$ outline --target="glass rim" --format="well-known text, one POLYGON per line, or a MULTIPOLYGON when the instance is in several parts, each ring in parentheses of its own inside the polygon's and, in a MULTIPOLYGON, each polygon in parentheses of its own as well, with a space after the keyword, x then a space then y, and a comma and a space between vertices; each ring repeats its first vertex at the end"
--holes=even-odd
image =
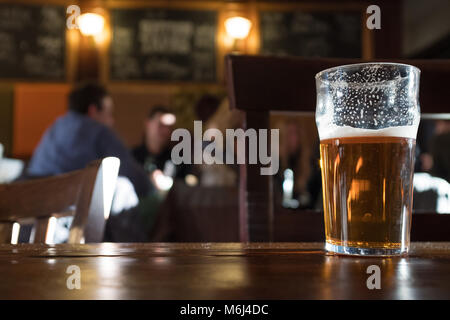
MULTIPOLYGON (((315 79, 325 84, 331 84, 330 81, 323 79, 322 77, 324 74, 333 72, 343 68, 348 68, 362 66, 376 65, 397 66, 401 66, 406 67, 415 71, 420 75, 422 71, 418 67, 408 64, 403 63, 387 62, 362 62, 364 63, 346 64, 328 68, 323 70, 319 72, 315 75, 315 79)), ((364 83, 360 83, 346 82, 345 85, 348 86, 355 86, 376 85, 381 86, 388 85, 393 82, 397 82, 405 79, 408 77, 402 77, 399 79, 394 79, 374 82, 364 83)), ((331 82, 332 83, 339 83, 337 82, 331 82)))

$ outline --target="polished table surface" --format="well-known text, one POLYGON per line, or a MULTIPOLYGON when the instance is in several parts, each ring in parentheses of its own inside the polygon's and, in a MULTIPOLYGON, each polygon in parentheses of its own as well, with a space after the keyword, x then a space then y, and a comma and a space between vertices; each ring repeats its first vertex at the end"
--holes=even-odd
POLYGON ((377 258, 338 256, 324 252, 323 243, 255 243, 251 244, 231 243, 161 243, 131 244, 111 243, 80 245, 44 245, 36 244, 0 245, 0 299, 437 299, 450 299, 450 243, 413 243, 409 257, 377 258), (368 290, 367 279, 372 275, 366 272, 370 265, 379 265, 381 273, 381 289, 368 290), (73 274, 65 273, 71 264, 79 267, 81 279, 81 289, 68 290, 66 282, 73 274))

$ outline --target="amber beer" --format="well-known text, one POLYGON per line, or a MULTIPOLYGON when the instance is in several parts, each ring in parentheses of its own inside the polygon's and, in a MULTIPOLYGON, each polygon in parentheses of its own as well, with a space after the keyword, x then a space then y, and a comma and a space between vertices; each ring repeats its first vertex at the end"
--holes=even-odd
POLYGON ((409 247, 412 204, 415 139, 409 137, 376 135, 370 136, 350 136, 338 137, 321 140, 320 149, 323 191, 326 241, 327 245, 376 249, 398 249, 403 252, 402 246, 409 247))

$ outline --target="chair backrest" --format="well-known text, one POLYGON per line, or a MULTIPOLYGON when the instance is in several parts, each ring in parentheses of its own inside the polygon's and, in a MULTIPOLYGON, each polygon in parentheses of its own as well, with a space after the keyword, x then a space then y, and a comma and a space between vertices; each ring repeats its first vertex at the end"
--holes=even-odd
POLYGON ((14 223, 17 221, 35 219, 34 232, 34 242, 45 242, 48 229, 52 217, 72 215, 74 216, 69 235, 68 243, 97 242, 102 242, 105 222, 109 215, 116 181, 120 164, 120 159, 112 157, 90 163, 85 169, 46 178, 0 185, 0 243, 10 243, 13 235, 14 223))
MULTIPOLYGON (((361 60, 347 59, 332 59, 235 55, 227 55, 225 63, 226 67, 227 87, 230 107, 245 112, 243 128, 270 129, 269 116, 271 111, 286 112, 305 112, 314 113, 316 106, 316 98, 315 75, 325 69, 340 65, 365 62, 361 60)), ((261 164, 248 165, 248 149, 245 164, 240 166, 239 204, 240 224, 240 235, 241 241, 273 241, 274 225, 272 190, 272 177, 260 175, 261 164)), ((392 59, 391 62, 395 62, 411 64, 421 69, 420 101, 422 114, 450 113, 448 106, 448 85, 450 77, 450 60, 406 60, 392 59)))

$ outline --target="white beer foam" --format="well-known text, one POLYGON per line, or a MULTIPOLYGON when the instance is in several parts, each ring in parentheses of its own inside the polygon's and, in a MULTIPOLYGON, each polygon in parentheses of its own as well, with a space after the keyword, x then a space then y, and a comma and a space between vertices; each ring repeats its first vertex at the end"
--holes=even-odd
POLYGON ((396 137, 400 137, 416 139, 418 125, 392 127, 380 129, 366 129, 356 128, 348 126, 338 126, 333 124, 328 126, 325 128, 319 128, 319 134, 320 140, 330 139, 334 138, 355 137, 369 136, 376 137, 381 136, 396 137))

